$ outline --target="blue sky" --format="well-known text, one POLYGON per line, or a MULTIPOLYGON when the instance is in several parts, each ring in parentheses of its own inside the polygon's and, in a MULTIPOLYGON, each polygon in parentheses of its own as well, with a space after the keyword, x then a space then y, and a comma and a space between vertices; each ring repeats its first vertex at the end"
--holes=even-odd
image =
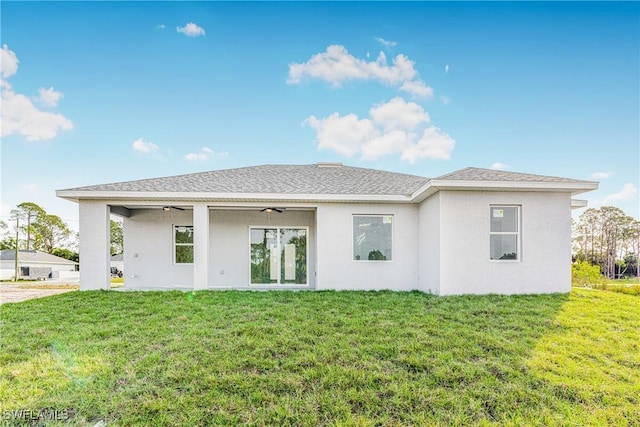
POLYGON ((469 166, 483 167, 600 181, 600 190, 584 195, 592 206, 615 205, 638 218, 640 95, 640 7, 638 3, 494 3, 474 2, 370 3, 68 2, 1 2, 2 78, 2 220, 8 220, 8 210, 23 201, 34 201, 77 228, 77 204, 55 198, 54 190, 77 186, 270 163, 301 164, 329 161, 433 177, 469 166))

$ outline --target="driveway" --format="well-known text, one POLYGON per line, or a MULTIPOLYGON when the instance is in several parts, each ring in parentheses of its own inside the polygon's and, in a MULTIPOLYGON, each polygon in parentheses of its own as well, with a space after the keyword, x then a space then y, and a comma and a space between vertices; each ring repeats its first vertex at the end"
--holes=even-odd
POLYGON ((59 294, 74 291, 77 289, 26 289, 21 287, 29 284, 8 284, 0 283, 0 304, 20 302, 31 299, 45 297, 59 294))

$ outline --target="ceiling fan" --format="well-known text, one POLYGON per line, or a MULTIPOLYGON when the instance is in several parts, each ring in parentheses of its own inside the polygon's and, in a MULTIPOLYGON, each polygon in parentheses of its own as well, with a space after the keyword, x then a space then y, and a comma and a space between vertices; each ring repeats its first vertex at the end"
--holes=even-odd
POLYGON ((261 210, 260 212, 263 212, 270 213, 274 211, 280 213, 282 213, 284 209, 284 208, 281 209, 272 207, 268 207, 261 210))
POLYGON ((163 211, 170 211, 172 209, 183 211, 186 209, 175 206, 165 206, 161 209, 163 209, 163 211))

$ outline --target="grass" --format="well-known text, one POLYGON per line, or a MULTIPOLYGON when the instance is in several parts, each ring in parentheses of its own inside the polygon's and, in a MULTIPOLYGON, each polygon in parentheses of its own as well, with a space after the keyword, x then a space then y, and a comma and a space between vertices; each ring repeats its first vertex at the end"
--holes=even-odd
POLYGON ((75 284, 53 283, 35 283, 33 284, 27 284, 18 286, 21 289, 40 289, 44 290, 53 289, 79 289, 79 284, 75 284))
POLYGON ((624 279, 604 279, 599 283, 586 284, 582 286, 589 289, 597 289, 610 291, 622 293, 630 295, 640 296, 640 279, 636 278, 626 278, 624 279))
POLYGON ((90 292, 74 293, 0 306, 0 410, 53 408, 72 411, 71 425, 92 425, 103 419, 111 426, 238 425, 333 425, 337 426, 510 425, 640 425, 640 298, 606 291, 575 289, 570 295, 437 297, 418 293, 367 292, 90 292))

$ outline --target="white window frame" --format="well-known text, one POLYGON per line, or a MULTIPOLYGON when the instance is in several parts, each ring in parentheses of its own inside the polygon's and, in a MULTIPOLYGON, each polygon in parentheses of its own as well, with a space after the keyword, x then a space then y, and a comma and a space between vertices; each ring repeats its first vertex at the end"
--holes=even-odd
MULTIPOLYGON (((189 246, 194 247, 194 243, 176 243, 176 229, 179 227, 189 227, 193 229, 193 233, 195 234, 195 227, 192 225, 184 225, 172 224, 172 235, 173 251, 172 249, 173 255, 173 265, 186 266, 192 265, 195 263, 191 262, 192 263, 177 262, 176 255, 176 246, 189 246)), ((195 253, 195 247, 194 250, 195 253)))
POLYGON ((351 258, 352 262, 359 263, 377 263, 384 262, 389 263, 394 261, 395 257, 395 246, 394 248, 395 240, 395 215, 391 214, 352 214, 351 219, 351 228, 352 232, 351 241, 352 247, 351 254, 351 258), (391 217, 391 259, 379 260, 360 259, 360 260, 355 259, 354 234, 354 221, 355 217, 391 217))
POLYGON ((266 287, 278 287, 295 288, 310 287, 309 278, 309 267, 310 263, 309 256, 309 247, 310 243, 309 230, 309 226, 288 226, 266 225, 250 225, 248 228, 248 249, 249 247, 248 278, 249 286, 266 287), (277 240, 277 251, 279 255, 281 253, 280 230, 283 229, 292 229, 305 230, 307 238, 306 251, 306 271, 305 284, 280 283, 281 277, 281 261, 278 257, 278 276, 277 283, 251 283, 251 231, 254 229, 262 230, 267 229, 276 229, 277 240))
POLYGON ((521 262, 522 258, 522 243, 521 210, 521 205, 496 204, 494 205, 490 205, 489 214, 489 261, 499 263, 514 263, 521 262), (491 231, 491 216, 494 208, 516 208, 517 231, 513 232, 497 232, 491 231), (491 259, 491 236, 496 235, 516 236, 516 259, 491 259))

